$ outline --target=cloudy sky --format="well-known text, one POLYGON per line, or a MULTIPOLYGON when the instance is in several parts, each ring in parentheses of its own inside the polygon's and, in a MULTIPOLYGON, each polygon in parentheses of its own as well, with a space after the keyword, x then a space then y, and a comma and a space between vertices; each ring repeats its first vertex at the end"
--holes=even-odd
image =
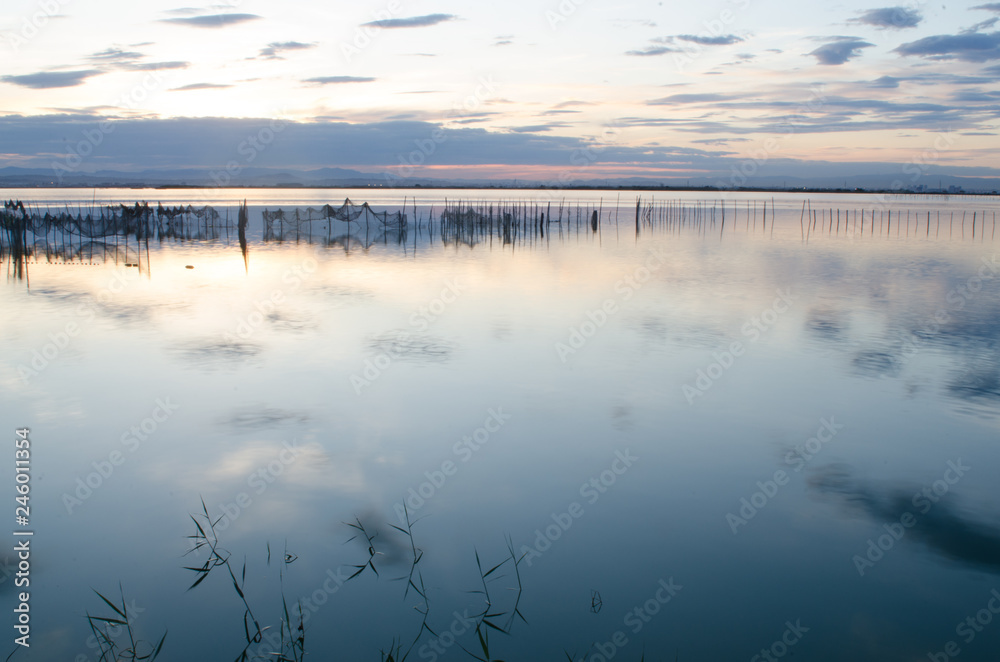
POLYGON ((796 174, 800 161, 839 165, 842 172, 886 171, 919 162, 953 174, 996 175, 1000 95, 1000 3, 920 1, 890 7, 856 2, 806 3, 778 0, 671 1, 513 0, 498 4, 451 0, 387 0, 347 2, 232 0, 224 4, 183 6, 158 0, 3 0, 0 17, 0 166, 47 167, 59 162, 78 170, 245 166, 296 168, 344 167, 370 171, 389 169, 404 175, 531 178, 704 175, 726 177, 748 159, 757 159, 756 174, 796 174))

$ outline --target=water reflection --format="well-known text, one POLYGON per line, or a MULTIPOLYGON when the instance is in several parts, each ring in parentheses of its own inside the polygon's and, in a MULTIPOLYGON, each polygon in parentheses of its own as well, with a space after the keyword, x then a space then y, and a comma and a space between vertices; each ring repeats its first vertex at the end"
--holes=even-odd
MULTIPOLYGON (((930 551, 944 559, 990 573, 1000 573, 1000 526, 990 523, 998 518, 1000 511, 971 514, 959 509, 954 493, 957 485, 971 468, 960 459, 948 461, 942 477, 925 486, 908 484, 876 485, 858 477, 857 471, 846 465, 831 465, 817 469, 809 481, 810 488, 821 497, 837 501, 851 513, 868 517, 880 530, 876 545, 885 551, 902 539, 904 545, 915 539, 930 551)), ((881 556, 876 548, 874 556, 881 556)))
POLYGON ((287 410, 261 405, 256 407, 245 407, 236 411, 228 418, 223 420, 223 424, 242 431, 272 428, 291 423, 305 423, 310 420, 307 412, 287 410))

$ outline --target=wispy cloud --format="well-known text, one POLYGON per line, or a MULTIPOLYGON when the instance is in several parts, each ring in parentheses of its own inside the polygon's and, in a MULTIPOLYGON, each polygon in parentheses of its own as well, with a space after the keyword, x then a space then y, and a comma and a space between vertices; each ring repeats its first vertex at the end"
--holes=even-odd
POLYGON ((302 82, 320 85, 333 84, 356 83, 364 83, 373 82, 377 79, 370 77, 342 76, 330 76, 326 77, 317 77, 306 79, 302 82))
POLYGON ((406 28, 427 27, 450 21, 457 20, 458 16, 451 14, 445 14, 438 13, 413 17, 393 19, 378 20, 362 24, 363 27, 367 26, 385 28, 406 28))
POLYGON ((117 69, 137 71, 165 70, 170 69, 182 69, 190 66, 190 62, 180 61, 152 62, 140 62, 146 55, 136 51, 126 51, 119 48, 109 48, 91 55, 87 59, 92 63, 100 66, 104 66, 112 70, 117 69))
POLYGON ((977 33, 954 35, 936 35, 900 45, 893 51, 905 56, 916 56, 939 60, 957 60, 969 62, 984 62, 1000 59, 1000 31, 990 33, 977 33))
POLYGON ((683 34, 685 35, 677 35, 676 39, 701 45, 708 46, 715 46, 730 45, 742 42, 745 40, 735 35, 728 35, 708 36, 683 34))
POLYGON ((871 9, 863 12, 860 16, 849 21, 851 23, 862 24, 884 29, 903 29, 917 27, 923 19, 919 11, 901 6, 871 9))
POLYGON ((626 55, 633 56, 639 56, 643 57, 648 56, 657 56, 669 53, 674 53, 683 52, 679 49, 665 46, 652 46, 643 49, 626 51, 626 55))
POLYGON ((734 96, 721 94, 706 93, 704 94, 677 94, 649 101, 646 105, 668 105, 698 103, 710 103, 728 101, 738 98, 734 96))
POLYGON ((305 43, 294 41, 289 41, 285 42, 275 42, 269 43, 266 47, 261 49, 258 57, 265 59, 284 59, 280 54, 286 51, 303 50, 311 49, 315 47, 316 43, 305 43))
POLYGON ((747 138, 710 138, 708 139, 701 139, 693 140, 692 142, 697 144, 716 145, 724 145, 735 142, 751 142, 751 139, 747 138))
POLYGON ((204 10, 196 8, 188 7, 165 10, 164 13, 172 15, 181 16, 186 16, 195 15, 203 12, 204 10))
POLYGON ((819 63, 825 65, 840 65, 861 55, 863 49, 873 47, 874 44, 852 37, 836 37, 808 54, 817 58, 819 63))
POLYGON ((260 15, 240 13, 232 14, 219 14, 161 19, 161 22, 183 25, 202 28, 221 28, 246 22, 260 19, 260 15))
POLYGON ((967 28, 960 31, 961 34, 966 34, 980 32, 984 30, 987 30, 995 26, 1000 21, 1000 17, 992 17, 992 18, 979 22, 967 28))
POLYGON ((530 125, 515 127, 509 127, 508 130, 517 133, 534 133, 550 131, 554 128, 561 128, 570 126, 569 124, 560 122, 553 122, 551 123, 530 125))
POLYGON ((24 75, 11 75, 0 77, 0 81, 23 87, 35 89, 49 89, 71 87, 81 85, 89 78, 102 74, 101 70, 86 70, 55 72, 42 72, 24 75))
POLYGON ((119 64, 130 63, 145 57, 142 53, 135 51, 125 51, 119 48, 109 48, 91 55, 86 58, 92 62, 98 63, 119 64))
POLYGON ((650 40, 652 45, 643 48, 626 51, 626 55, 644 57, 658 56, 670 53, 683 53, 694 49, 697 47, 678 44, 679 41, 700 46, 725 46, 744 42, 743 38, 733 34, 712 36, 702 35, 681 34, 654 38, 650 40))
POLYGON ((988 3, 986 4, 980 5, 972 7, 971 9, 976 10, 983 10, 995 12, 1000 14, 1000 3, 988 3))
POLYGON ((177 69, 184 69, 190 66, 190 62, 180 61, 166 61, 164 62, 158 62, 136 63, 129 64, 125 68, 132 70, 139 71, 164 70, 177 69))
POLYGON ((191 84, 171 89, 170 91, 192 91, 197 90, 220 89, 224 89, 233 87, 233 85, 227 84, 199 83, 191 84))

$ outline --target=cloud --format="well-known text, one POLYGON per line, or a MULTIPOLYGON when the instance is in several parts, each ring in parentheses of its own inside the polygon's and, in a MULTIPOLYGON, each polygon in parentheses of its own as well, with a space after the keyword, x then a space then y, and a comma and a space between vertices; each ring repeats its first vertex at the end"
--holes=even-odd
POLYGON ((633 56, 657 56, 672 53, 682 53, 693 48, 689 46, 681 47, 676 42, 682 41, 696 44, 700 46, 720 46, 737 44, 745 40, 735 35, 727 35, 709 36, 684 34, 662 37, 651 39, 652 45, 645 48, 626 51, 626 55, 633 56))
POLYGON ((86 59, 96 63, 120 64, 133 62, 144 57, 144 54, 134 51, 125 51, 119 48, 110 48, 91 55, 86 59))
MULTIPOLYGON (((898 101, 884 99, 846 96, 823 91, 821 97, 803 98, 801 90, 789 85, 784 91, 771 89, 765 94, 748 94, 729 98, 724 94, 680 94, 647 101, 647 106, 675 105, 679 108, 696 107, 708 114, 693 113, 630 117, 619 120, 624 125, 662 128, 675 131, 706 134, 710 137, 741 135, 786 133, 811 134, 876 130, 941 131, 940 127, 949 126, 956 130, 982 130, 993 125, 1000 110, 1000 100, 985 96, 974 97, 971 101, 934 103, 898 101)), ((853 84, 858 95, 871 94, 872 81, 859 81, 853 84)), ((900 78, 915 83, 922 78, 900 78)), ((890 85, 891 80, 881 80, 880 84, 890 85)))
POLYGON ((677 35, 676 39, 707 46, 730 45, 743 42, 743 39, 735 35, 728 35, 710 36, 688 35, 677 35))
POLYGON ((1000 92, 986 92, 976 89, 972 89, 958 92, 951 97, 956 101, 969 102, 994 103, 1000 99, 1000 92))
POLYGON ((832 41, 821 46, 808 54, 817 58, 819 63, 825 65, 841 65, 854 58, 860 56, 863 49, 873 47, 874 44, 855 38, 847 37, 838 37, 832 41))
POLYGON ((178 18, 161 19, 161 22, 204 28, 220 28, 245 22, 260 19, 260 16, 253 14, 245 14, 235 13, 233 14, 221 14, 207 15, 178 18))
POLYGON ((213 89, 224 89, 233 87, 233 85, 225 84, 199 83, 191 84, 171 89, 170 91, 187 91, 213 89))
POLYGON ((377 79, 369 77, 341 76, 329 76, 327 77, 317 77, 306 79, 302 82, 320 85, 330 84, 361 83, 373 82, 377 79))
POLYGON ((986 4, 980 5, 972 7, 971 9, 976 10, 983 10, 995 12, 1000 14, 1000 3, 988 3, 986 4))
POLYGON ((652 46, 639 50, 631 50, 626 52, 626 55, 633 56, 657 56, 669 53, 673 53, 684 52, 679 49, 665 46, 652 46))
POLYGON ((992 18, 982 21, 962 30, 961 29, 961 34, 967 34, 979 32, 992 28, 1000 21, 1000 17, 992 17, 992 18))
POLYGON ((916 10, 898 6, 867 10, 858 17, 849 21, 851 23, 864 24, 883 29, 903 29, 916 27, 923 19, 922 15, 916 10))
POLYGON ((78 71, 52 72, 45 72, 23 75, 11 75, 0 77, 0 81, 23 87, 35 89, 47 89, 71 87, 82 85, 88 78, 103 74, 98 70, 80 70, 78 71))
POLYGON ((261 49, 258 57, 265 59, 284 59, 279 53, 286 51, 311 49, 315 47, 316 43, 305 43, 292 41, 286 42, 275 42, 269 43, 267 47, 261 49))
POLYGON ((509 127, 507 130, 518 133, 530 133, 550 131, 554 128, 561 128, 570 126, 569 124, 558 122, 554 122, 552 123, 532 125, 516 127, 509 127))
POLYGON ((398 28, 404 28, 427 27, 458 19, 457 15, 436 13, 427 15, 405 18, 378 20, 362 24, 362 27, 398 28))
POLYGON ((870 83, 870 87, 888 89, 893 89, 898 88, 900 79, 898 78, 886 75, 875 80, 870 83))
POLYGON ((728 95, 708 93, 706 94, 677 94, 657 99, 647 102, 647 105, 669 105, 689 103, 711 103, 731 100, 738 97, 728 95))
POLYGON ((692 142, 697 144, 716 145, 727 145, 728 143, 739 142, 751 142, 750 138, 710 138, 708 139, 701 139, 693 140, 692 142))
POLYGON ((93 54, 87 58, 93 63, 115 69, 138 71, 143 71, 173 69, 182 69, 190 66, 190 62, 180 61, 154 62, 139 62, 147 55, 134 51, 125 51, 119 48, 110 48, 93 54))
MULTIPOLYGON (((683 169, 707 177, 727 179, 733 166, 739 166, 741 158, 724 156, 729 152, 655 145, 601 145, 593 168, 584 173, 570 166, 572 155, 595 144, 584 138, 549 134, 490 131, 470 126, 478 118, 463 119, 446 128, 430 121, 342 121, 326 117, 307 122, 291 121, 284 123, 281 136, 255 157, 254 167, 299 171, 333 166, 375 171, 399 167, 400 150, 412 150, 414 143, 440 129, 445 139, 435 152, 434 165, 460 168, 472 177, 473 167, 506 164, 513 166, 545 166, 553 173, 565 171, 585 179, 607 167, 617 172, 646 173, 651 177, 683 169)), ((90 171, 105 169, 134 172, 143 170, 194 169, 186 181, 193 182, 199 176, 208 184, 210 171, 239 156, 236 146, 272 121, 266 118, 143 118, 115 119, 115 130, 104 138, 100 156, 83 169, 90 171)), ((0 158, 0 165, 51 168, 52 155, 65 152, 63 138, 97 126, 108 115, 96 112, 45 116, 0 116, 0 143, 6 156, 0 158)), ((767 172, 790 177, 862 175, 899 172, 900 163, 827 163, 775 158, 768 163, 767 172)), ((1000 177, 998 168, 958 168, 944 165, 934 173, 989 177, 1000 177)), ((694 138, 733 138, 730 121, 726 121, 694 138)), ((788 132, 777 113, 767 113, 774 132, 788 132)), ((934 124, 918 126, 931 134, 940 127, 934 124)), ((638 125, 623 118, 621 126, 638 125)), ((675 123, 682 130, 693 128, 675 123)))
POLYGON ((1000 31, 990 33, 977 33, 954 35, 935 35, 912 42, 902 44, 892 51, 904 56, 917 56, 937 60, 958 60, 968 62, 984 62, 1000 59, 1000 31))
POLYGON ((190 66, 190 62, 180 61, 167 61, 165 62, 155 62, 128 64, 125 68, 138 71, 163 70, 176 69, 184 69, 190 66))

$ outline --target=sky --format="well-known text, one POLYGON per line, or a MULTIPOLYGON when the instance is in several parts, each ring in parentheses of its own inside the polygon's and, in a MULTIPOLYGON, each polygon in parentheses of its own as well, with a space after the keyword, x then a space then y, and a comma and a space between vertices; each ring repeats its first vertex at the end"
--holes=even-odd
POLYGON ((659 178, 707 176, 738 185, 741 174, 791 176, 801 172, 855 174, 870 172, 996 176, 1000 94, 1000 3, 920 1, 891 5, 852 2, 804 3, 787 0, 731 0, 698 2, 577 0, 510 0, 499 4, 451 0, 386 0, 351 2, 228 0, 222 4, 185 6, 163 1, 4 0, 0 13, 0 165, 79 172, 203 167, 311 169, 335 167, 397 175, 558 180, 637 176, 659 178))

